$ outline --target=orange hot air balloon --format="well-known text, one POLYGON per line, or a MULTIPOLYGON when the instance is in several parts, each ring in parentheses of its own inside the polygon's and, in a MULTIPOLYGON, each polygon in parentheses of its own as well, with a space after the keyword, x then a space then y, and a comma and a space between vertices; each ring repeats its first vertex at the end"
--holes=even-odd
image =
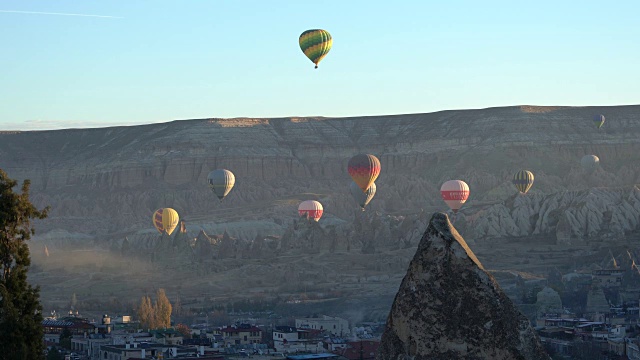
POLYGON ((154 212, 152 219, 154 227, 162 234, 164 230, 162 222, 162 218, 163 208, 160 208, 154 212))
POLYGON ((463 181, 459 180, 450 180, 441 185, 441 195, 446 204, 452 209, 454 213, 457 213, 458 211, 466 201, 469 196, 469 188, 467 184, 463 181))
POLYGON ((348 172, 354 181, 363 192, 366 192, 379 175, 381 170, 381 165, 379 160, 376 156, 369 154, 358 154, 350 159, 348 163, 348 172))
POLYGON ((300 217, 307 216, 311 219, 318 221, 322 217, 323 213, 323 207, 321 203, 317 201, 313 200, 307 200, 302 202, 299 206, 298 211, 300 217))

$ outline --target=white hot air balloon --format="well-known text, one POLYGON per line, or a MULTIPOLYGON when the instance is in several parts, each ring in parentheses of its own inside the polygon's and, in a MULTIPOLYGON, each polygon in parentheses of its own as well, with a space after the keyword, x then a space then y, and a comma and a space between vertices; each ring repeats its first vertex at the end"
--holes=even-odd
POLYGON ((317 221, 322 217, 323 213, 323 207, 321 203, 317 201, 313 200, 308 200, 301 202, 298 208, 298 212, 300 217, 304 217, 308 216, 308 218, 317 221))
POLYGON ((454 213, 457 213, 469 197, 469 187, 464 181, 460 180, 449 180, 444 183, 441 187, 441 195, 446 204, 449 206, 454 213))

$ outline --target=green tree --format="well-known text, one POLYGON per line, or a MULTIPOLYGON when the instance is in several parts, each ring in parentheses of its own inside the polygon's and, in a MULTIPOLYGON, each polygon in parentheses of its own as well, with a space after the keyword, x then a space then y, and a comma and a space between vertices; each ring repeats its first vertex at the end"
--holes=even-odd
POLYGON ((71 350, 71 345, 72 333, 67 329, 69 328, 65 328, 60 335, 59 340, 59 342, 60 346, 68 350, 71 350))
POLYGON ((47 355, 46 360, 63 360, 63 356, 61 355, 59 351, 56 347, 52 347, 48 352, 47 355))
POLYGON ((21 193, 14 192, 14 188, 18 185, 17 181, 9 178, 5 172, 0 169, 0 340, 0 353, 4 360, 21 360, 44 359, 44 349, 42 319, 42 307, 39 300, 39 287, 32 287, 27 281, 27 272, 31 264, 27 242, 35 232, 30 219, 44 219, 47 215, 49 208, 38 210, 29 200, 30 180, 25 180, 22 185, 21 193))

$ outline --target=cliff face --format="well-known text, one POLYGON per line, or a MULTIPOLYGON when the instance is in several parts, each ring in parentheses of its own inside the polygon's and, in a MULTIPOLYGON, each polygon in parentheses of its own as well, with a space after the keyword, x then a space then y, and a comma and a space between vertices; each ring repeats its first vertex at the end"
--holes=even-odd
POLYGON ((394 301, 376 359, 382 360, 461 359, 491 359, 495 360, 534 359, 549 359, 527 318, 519 312, 509 298, 502 291, 494 278, 488 273, 443 213, 435 213, 431 219, 394 301))
POLYGON ((557 108, 521 106, 422 114, 357 118, 202 119, 141 126, 10 133, 0 133, 0 166, 16 179, 32 179, 35 203, 52 205, 51 217, 40 225, 40 234, 57 228, 97 236, 120 235, 150 228, 149 216, 157 207, 174 207, 190 223, 224 223, 238 219, 295 218, 297 201, 304 198, 320 198, 327 214, 344 219, 350 217, 356 206, 349 195, 346 165, 352 155, 366 151, 377 155, 382 163, 382 172, 377 182, 379 191, 368 209, 390 213, 419 211, 429 207, 445 210, 438 193, 440 183, 451 178, 463 178, 471 187, 470 206, 479 199, 503 198, 501 191, 513 191, 508 182, 515 171, 525 167, 536 174, 535 190, 545 192, 599 186, 620 186, 632 184, 639 179, 640 129, 640 106, 584 108, 557 108), (207 172, 220 166, 232 170, 237 176, 236 187, 221 205, 206 186, 207 172), (579 173, 579 161, 584 154, 598 154, 602 165, 601 173, 586 178, 579 173), (606 113, 607 123, 600 131, 594 127, 590 117, 595 113, 606 113))

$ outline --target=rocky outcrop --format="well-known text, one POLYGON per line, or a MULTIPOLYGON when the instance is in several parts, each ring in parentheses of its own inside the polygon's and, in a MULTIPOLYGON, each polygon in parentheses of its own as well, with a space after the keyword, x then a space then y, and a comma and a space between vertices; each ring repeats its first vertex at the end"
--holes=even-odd
POLYGON ((452 226, 446 214, 435 212, 421 240, 416 253, 402 282, 391 309, 376 360, 418 360, 457 359, 528 360, 549 359, 529 321, 514 305, 500 288, 493 276, 486 272, 464 240, 452 226))
POLYGON ((636 186, 620 188, 596 188, 573 191, 565 191, 549 194, 534 193, 525 195, 515 195, 503 202, 485 207, 469 208, 464 211, 469 215, 464 218, 464 226, 471 229, 469 236, 475 238, 499 238, 538 235, 548 235, 555 238, 557 244, 572 245, 584 243, 587 239, 595 237, 599 238, 615 236, 624 237, 626 233, 640 229, 640 189, 636 186))

